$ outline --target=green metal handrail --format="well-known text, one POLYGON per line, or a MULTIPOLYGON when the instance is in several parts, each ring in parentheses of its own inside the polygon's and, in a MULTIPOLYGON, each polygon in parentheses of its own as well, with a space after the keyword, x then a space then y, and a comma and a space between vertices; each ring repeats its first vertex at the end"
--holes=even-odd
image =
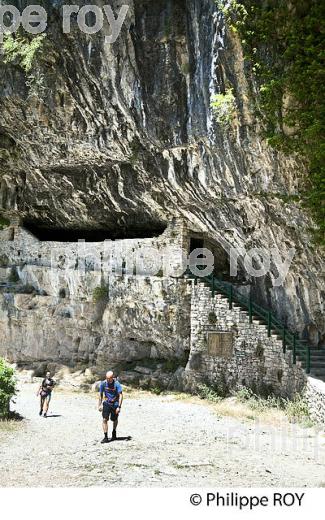
POLYGON ((250 324, 253 320, 253 316, 261 318, 267 327, 269 338, 274 330, 282 339, 283 353, 286 353, 287 349, 292 350, 293 359, 293 363, 296 364, 297 356, 305 359, 306 365, 306 373, 309 374, 311 370, 311 353, 310 346, 303 341, 298 339, 295 333, 293 333, 279 320, 275 317, 271 311, 260 306, 253 302, 251 298, 243 295, 229 282, 223 281, 218 279, 213 275, 202 277, 190 274, 187 275, 194 279, 196 285, 198 280, 208 283, 212 291, 213 298, 216 291, 227 296, 229 303, 229 309, 232 310, 234 302, 248 310, 250 324))

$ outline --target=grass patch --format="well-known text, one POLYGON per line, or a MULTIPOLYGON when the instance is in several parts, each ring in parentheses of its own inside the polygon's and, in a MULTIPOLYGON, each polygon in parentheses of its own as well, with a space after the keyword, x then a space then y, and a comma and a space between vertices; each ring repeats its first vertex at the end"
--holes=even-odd
POLYGON ((304 426, 309 427, 313 425, 310 415, 307 402, 304 396, 300 394, 296 394, 292 400, 272 395, 265 397, 260 397, 251 390, 247 388, 243 388, 235 393, 235 397, 239 402, 247 405, 253 411, 260 415, 266 414, 271 411, 275 412, 277 411, 282 412, 288 418, 290 422, 297 422, 304 426))
POLYGON ((197 387, 196 396, 214 405, 214 410, 218 415, 225 416, 252 421, 259 418, 268 423, 272 424, 281 422, 285 419, 292 423, 297 423, 304 427, 311 427, 315 425, 310 416, 307 402, 304 396, 300 394, 296 394, 292 400, 272 395, 266 397, 262 397, 254 393, 251 389, 244 387, 231 395, 226 396, 216 387, 212 387, 202 384, 197 387))
POLYGON ((22 427, 22 425, 23 417, 19 414, 16 412, 10 412, 7 418, 0 420, 0 433, 8 433, 15 432, 22 427))

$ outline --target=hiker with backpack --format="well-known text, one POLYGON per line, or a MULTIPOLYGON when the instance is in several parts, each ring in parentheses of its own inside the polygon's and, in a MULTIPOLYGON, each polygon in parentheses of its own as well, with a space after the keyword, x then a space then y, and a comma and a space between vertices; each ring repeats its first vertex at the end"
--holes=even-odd
POLYGON ((104 437, 101 443, 108 443, 108 424, 109 418, 113 423, 112 440, 116 440, 116 430, 118 422, 118 416, 119 416, 123 400, 122 387, 118 380, 114 378, 114 374, 111 370, 106 373, 106 379, 100 384, 99 393, 98 409, 102 412, 104 437))
POLYGON ((47 414, 52 393, 55 383, 55 382, 51 377, 51 373, 47 372, 45 377, 42 382, 37 393, 40 397, 40 410, 39 415, 42 416, 47 417, 47 414))

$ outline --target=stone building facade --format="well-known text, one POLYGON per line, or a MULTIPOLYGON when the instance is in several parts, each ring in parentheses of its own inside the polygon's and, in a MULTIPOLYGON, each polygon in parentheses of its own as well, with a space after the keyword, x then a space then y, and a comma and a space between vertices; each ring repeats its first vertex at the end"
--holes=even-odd
POLYGON ((185 373, 185 386, 191 390, 194 381, 200 380, 205 383, 216 387, 219 392, 224 393, 246 386, 261 394, 271 393, 291 398, 305 387, 305 375, 299 363, 292 365, 292 354, 288 350, 284 355, 281 341, 274 333, 269 338, 266 325, 256 320, 250 323, 248 313, 235 304, 230 310, 228 299, 218 294, 212 297, 211 290, 202 283, 193 286, 191 296, 191 332, 189 361, 185 373))

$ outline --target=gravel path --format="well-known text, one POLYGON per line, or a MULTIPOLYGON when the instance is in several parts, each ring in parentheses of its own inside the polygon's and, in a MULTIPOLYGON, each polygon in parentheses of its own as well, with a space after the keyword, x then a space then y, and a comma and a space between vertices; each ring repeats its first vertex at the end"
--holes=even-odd
POLYGON ((125 398, 117 436, 133 438, 102 445, 101 418, 96 408, 96 397, 88 394, 80 394, 57 391, 53 397, 48 419, 38 416, 38 401, 35 395, 37 384, 24 384, 17 400, 16 409, 25 419, 14 428, 0 428, 0 486, 157 486, 164 487, 191 486, 195 488, 206 486, 288 486, 325 486, 325 437, 313 430, 287 425, 282 428, 224 417, 218 417, 209 405, 196 403, 192 400, 178 400, 173 396, 155 396, 136 394, 125 398))

